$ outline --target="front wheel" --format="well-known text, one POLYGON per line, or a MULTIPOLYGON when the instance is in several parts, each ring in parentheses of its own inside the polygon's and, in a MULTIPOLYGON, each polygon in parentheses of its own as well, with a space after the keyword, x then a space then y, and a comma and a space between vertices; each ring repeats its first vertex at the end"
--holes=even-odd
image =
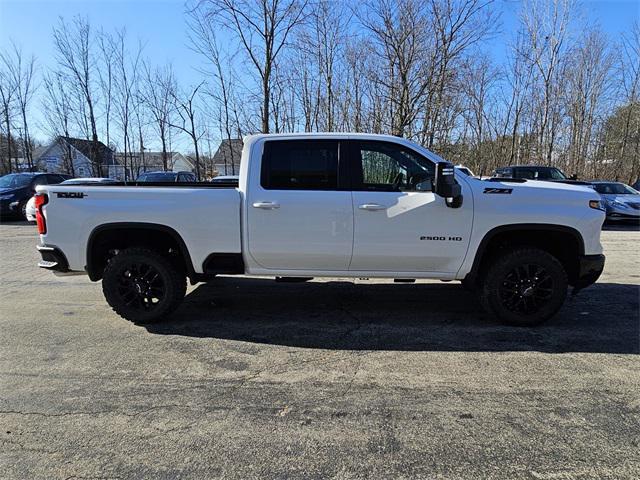
POLYGON ((567 295, 568 284, 567 275, 562 264, 553 256, 546 251, 534 248, 518 248, 510 251, 497 258, 489 267, 486 272, 480 294, 482 303, 486 310, 508 324, 519 326, 534 326, 542 323, 557 313, 563 304, 567 295))
POLYGON ((104 271, 102 285, 105 298, 114 311, 126 319, 138 324, 153 323, 175 310, 182 300, 186 292, 186 277, 166 258, 157 252, 142 248, 129 248, 123 250, 110 259, 104 271))
POLYGON ((19 214, 22 220, 28 220, 27 216, 27 212, 26 210, 28 201, 25 201, 20 204, 19 205, 19 214))

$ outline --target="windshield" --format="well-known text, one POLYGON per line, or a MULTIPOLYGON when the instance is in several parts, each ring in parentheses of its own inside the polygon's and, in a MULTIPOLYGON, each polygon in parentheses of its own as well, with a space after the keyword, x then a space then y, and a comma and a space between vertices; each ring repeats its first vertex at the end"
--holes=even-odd
POLYGON ((602 183, 600 184, 594 184, 594 188, 598 193, 603 194, 626 195, 639 195, 640 193, 634 189, 624 184, 620 183, 602 183))
POLYGON ((29 184, 32 177, 28 175, 11 174, 0 177, 0 188, 16 188, 25 186, 29 184))
POLYGON ((149 182, 171 182, 175 181, 175 173, 151 173, 149 174, 144 174, 138 178, 138 181, 149 182))
POLYGON ((515 178, 520 178, 538 180, 562 180, 567 179, 566 175, 559 169, 554 167, 529 167, 525 168, 516 168, 515 178))

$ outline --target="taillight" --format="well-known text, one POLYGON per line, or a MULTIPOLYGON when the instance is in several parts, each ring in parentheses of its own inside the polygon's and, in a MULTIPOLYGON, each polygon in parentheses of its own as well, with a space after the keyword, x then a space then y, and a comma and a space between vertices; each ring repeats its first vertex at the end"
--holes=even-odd
POLYGON ((48 203, 48 198, 47 194, 43 193, 39 193, 35 195, 36 220, 39 234, 46 234, 46 221, 44 215, 42 211, 42 207, 48 203))

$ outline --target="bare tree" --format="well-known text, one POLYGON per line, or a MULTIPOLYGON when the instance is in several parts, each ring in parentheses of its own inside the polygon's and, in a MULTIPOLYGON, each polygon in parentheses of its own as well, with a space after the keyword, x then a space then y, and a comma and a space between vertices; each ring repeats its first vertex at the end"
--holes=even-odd
POLYGON ((83 100, 83 105, 77 110, 83 114, 84 120, 89 128, 92 144, 91 158, 96 176, 102 176, 102 159, 99 154, 94 92, 95 87, 94 82, 95 69, 92 51, 92 38, 90 25, 87 19, 78 16, 73 19, 71 24, 66 23, 61 17, 58 24, 53 30, 54 45, 57 52, 57 59, 60 66, 67 74, 67 87, 83 100))
POLYGON ((117 31, 114 37, 108 39, 114 53, 115 81, 115 93, 114 102, 122 137, 122 148, 125 173, 125 179, 134 172, 134 168, 133 143, 135 136, 132 132, 136 105, 138 99, 136 95, 141 61, 141 46, 131 55, 127 47, 126 30, 117 31))
MULTIPOLYGON (((2 110, 2 120, 4 127, 6 139, 6 149, 7 155, 4 170, 10 172, 13 170, 12 164, 13 152, 13 148, 12 126, 15 92, 15 84, 11 82, 7 72, 4 68, 0 70, 0 98, 2 110)), ((17 158, 15 168, 18 170, 17 158)))
MULTIPOLYGON (((610 71, 613 65, 613 55, 608 49, 606 40, 600 30, 586 30, 578 45, 573 51, 570 59, 567 79, 568 97, 567 114, 570 125, 570 143, 567 166, 572 173, 583 174, 588 160, 593 160, 593 155, 598 146, 597 137, 594 133, 608 111, 605 102, 609 87, 610 71)), ((598 162, 592 161, 594 168, 598 162)), ((597 171, 590 172, 597 176, 597 171)))
MULTIPOLYGON (((239 137, 242 127, 237 121, 237 113, 235 88, 233 78, 235 77, 232 63, 228 57, 229 53, 223 53, 220 47, 214 24, 210 22, 203 9, 194 9, 189 14, 189 25, 190 29, 189 36, 191 47, 207 61, 212 72, 204 71, 205 74, 212 74, 214 82, 206 92, 216 105, 214 109, 218 118, 219 128, 223 137, 230 142, 236 135, 236 131, 239 137)), ((235 152, 230 148, 230 160, 233 174, 235 174, 236 159, 234 157, 235 152)), ((225 154, 225 164, 227 159, 225 154)))
POLYGON ((621 44, 621 56, 619 64, 619 83, 623 100, 628 107, 624 111, 624 117, 621 141, 617 155, 624 162, 628 160, 630 164, 629 181, 637 180, 640 176, 640 122, 634 120, 640 118, 640 60, 640 24, 637 20, 628 34, 623 36, 621 44))
POLYGON ((98 41, 100 53, 100 60, 101 68, 98 68, 98 72, 103 104, 104 102, 105 134, 106 145, 111 147, 111 118, 113 106, 113 100, 115 85, 114 71, 115 69, 115 55, 113 41, 112 37, 103 31, 101 31, 98 37, 98 41))
POLYGON ((196 170, 196 176, 199 181, 201 178, 201 167, 199 147, 199 142, 204 134, 199 127, 196 120, 197 110, 196 100, 199 90, 204 86, 204 81, 191 90, 180 95, 176 93, 173 97, 176 113, 180 120, 179 122, 169 124, 170 126, 178 129, 186 134, 191 138, 194 148, 194 159, 196 170))
POLYGON ((302 76, 296 75, 299 85, 292 85, 293 88, 301 88, 307 95, 303 95, 302 99, 307 109, 305 117, 306 128, 310 129, 310 114, 313 109, 317 111, 319 123, 316 127, 324 131, 334 131, 338 125, 339 99, 342 85, 340 81, 341 68, 344 57, 348 34, 347 29, 351 14, 344 4, 327 0, 320 0, 312 5, 306 28, 302 29, 297 37, 296 45, 299 49, 299 54, 296 59, 303 66, 302 76), (315 78, 316 88, 308 88, 315 78), (314 92, 313 97, 309 96, 309 92, 314 92), (316 105, 310 108, 311 104, 316 105))
POLYGON ((36 88, 34 74, 35 76, 35 58, 32 54, 29 58, 24 58, 22 50, 16 44, 12 44, 12 52, 8 52, 0 53, 0 59, 15 93, 15 98, 20 114, 22 125, 23 155, 30 171, 34 169, 31 144, 32 142, 29 131, 28 110, 36 88))
POLYGON ((533 107, 535 135, 537 139, 536 153, 540 160, 544 159, 548 165, 552 164, 554 150, 562 117, 562 103, 567 54, 569 50, 569 27, 574 14, 575 0, 528 0, 523 6, 521 13, 521 21, 526 30, 529 60, 537 73, 529 95, 537 105, 533 107))
MULTIPOLYGON (((46 95, 43 100, 43 110, 51 133, 54 138, 61 136, 70 137, 70 126, 72 118, 72 103, 68 93, 63 75, 59 72, 46 73, 44 79, 44 84, 46 95)), ((76 175, 70 143, 66 142, 66 146, 63 158, 63 167, 65 171, 73 176, 76 175)))
POLYGON ((446 127, 448 123, 446 115, 441 122, 441 114, 447 111, 447 99, 451 94, 450 89, 455 78, 453 74, 455 63, 472 47, 492 34, 495 28, 496 20, 492 4, 494 0, 430 0, 430 9, 429 16, 432 20, 434 34, 433 53, 435 72, 433 76, 433 85, 429 87, 430 93, 424 106, 425 116, 424 127, 428 147, 433 147, 438 132, 446 132, 451 129, 446 127))
POLYGON ((174 110, 174 99, 176 95, 177 87, 177 83, 174 74, 170 65, 163 67, 158 67, 152 70, 147 64, 144 68, 145 75, 144 82, 141 91, 142 98, 152 118, 155 130, 161 141, 163 167, 165 171, 170 169, 169 163, 168 148, 169 132, 171 120, 171 116, 174 110))
POLYGON ((261 129, 263 133, 270 133, 271 110, 270 105, 272 84, 274 68, 277 60, 287 43, 291 34, 306 18, 306 8, 308 0, 199 0, 195 6, 194 10, 201 10, 201 14, 210 21, 221 21, 222 25, 229 30, 238 41, 258 75, 261 86, 261 129))

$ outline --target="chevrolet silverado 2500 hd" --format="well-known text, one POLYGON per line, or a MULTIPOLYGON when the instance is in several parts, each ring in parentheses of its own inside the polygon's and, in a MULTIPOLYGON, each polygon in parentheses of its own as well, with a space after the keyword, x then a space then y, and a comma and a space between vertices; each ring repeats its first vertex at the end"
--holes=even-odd
POLYGON ((290 134, 249 136, 245 140, 238 183, 133 184, 46 186, 38 187, 37 216, 40 239, 41 267, 63 274, 85 272, 93 282, 101 280, 106 300, 121 317, 141 323, 157 320, 177 308, 185 294, 187 278, 193 283, 209 280, 218 274, 241 274, 283 277, 382 277, 400 279, 428 278, 459 281, 478 292, 484 309, 505 322, 520 325, 535 325, 554 315, 563 304, 569 285, 576 291, 597 281, 604 265, 599 233, 605 216, 597 194, 589 188, 558 183, 502 178, 483 181, 454 171, 453 166, 425 148, 401 138, 366 134, 290 134))

